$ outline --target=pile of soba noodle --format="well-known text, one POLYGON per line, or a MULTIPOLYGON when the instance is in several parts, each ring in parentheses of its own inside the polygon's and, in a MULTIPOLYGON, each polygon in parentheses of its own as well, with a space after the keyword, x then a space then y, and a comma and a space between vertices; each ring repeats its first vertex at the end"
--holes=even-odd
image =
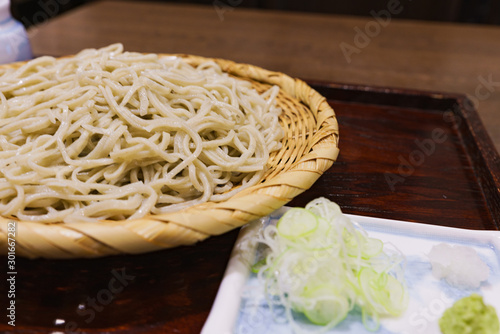
POLYGON ((178 57, 160 57, 154 54, 124 52, 122 45, 116 44, 98 50, 87 49, 72 57, 57 59, 50 57, 36 58, 18 69, 0 69, 0 215, 31 221, 56 222, 95 221, 101 219, 134 219, 150 214, 160 214, 208 201, 221 201, 258 182, 265 172, 270 152, 279 149, 283 132, 278 122, 281 110, 276 106, 277 86, 260 95, 248 82, 230 77, 214 62, 208 61, 194 68, 178 57))

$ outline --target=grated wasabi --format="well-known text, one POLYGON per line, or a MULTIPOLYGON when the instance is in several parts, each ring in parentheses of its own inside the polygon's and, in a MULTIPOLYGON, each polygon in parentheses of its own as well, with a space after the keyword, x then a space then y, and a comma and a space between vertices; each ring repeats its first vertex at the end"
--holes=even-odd
POLYGON ((439 322, 440 329, 443 334, 500 334, 500 327, 499 320, 494 307, 484 303, 482 296, 477 294, 473 294, 457 301, 449 308, 444 313, 439 322))

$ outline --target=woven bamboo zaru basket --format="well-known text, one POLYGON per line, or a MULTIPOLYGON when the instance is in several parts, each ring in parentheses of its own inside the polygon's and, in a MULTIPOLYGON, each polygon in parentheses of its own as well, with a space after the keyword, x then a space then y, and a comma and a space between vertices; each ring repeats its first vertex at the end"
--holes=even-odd
MULTIPOLYGON (((269 71, 255 66, 219 59, 211 59, 218 63, 224 71, 236 77, 243 78, 250 81, 257 90, 262 91, 272 85, 278 85, 281 89, 277 100, 283 111, 280 120, 285 133, 281 150, 272 154, 268 162, 269 170, 259 184, 242 191, 224 202, 209 202, 168 214, 147 216, 141 219, 120 221, 101 221, 97 223, 49 223, 18 221, 15 238, 16 246, 16 255, 32 258, 81 258, 98 257, 119 254, 135 254, 149 252, 184 245, 191 245, 209 237, 222 234, 268 214, 286 204, 296 196, 308 189, 324 172, 332 166, 338 155, 338 125, 334 111, 328 104, 326 99, 304 82, 281 73, 269 71)), ((7 254, 8 224, 14 220, 0 216, 0 249, 3 254, 7 254)), ((209 59, 196 56, 182 55, 189 63, 195 65, 209 59)))

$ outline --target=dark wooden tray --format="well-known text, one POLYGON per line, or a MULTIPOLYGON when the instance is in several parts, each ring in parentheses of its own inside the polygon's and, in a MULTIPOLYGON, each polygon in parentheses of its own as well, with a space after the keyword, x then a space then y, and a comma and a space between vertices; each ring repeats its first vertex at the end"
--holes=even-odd
MULTIPOLYGON (((310 81, 312 85, 327 98, 335 110, 340 124, 341 152, 337 162, 313 187, 292 201, 290 205, 301 206, 316 197, 325 196, 337 202, 348 213, 473 229, 498 229, 500 225, 500 158, 470 102, 463 96, 459 95, 324 83, 310 81)), ((90 260, 38 260, 16 259, 16 328, 6 325, 7 291, 5 281, 0 287, 1 308, 5 314, 1 316, 0 333, 199 333, 208 315, 219 286, 237 231, 210 239, 197 245, 135 256, 119 256, 90 260)), ((2 257, 0 269, 3 273, 7 272, 7 259, 2 257)))

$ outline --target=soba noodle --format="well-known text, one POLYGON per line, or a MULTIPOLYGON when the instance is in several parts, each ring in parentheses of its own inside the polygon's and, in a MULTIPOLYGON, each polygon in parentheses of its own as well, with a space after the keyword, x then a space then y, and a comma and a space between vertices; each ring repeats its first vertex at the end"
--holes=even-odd
POLYGON ((260 95, 248 82, 234 78, 223 72, 215 62, 208 61, 194 68, 179 57, 159 57, 154 54, 124 52, 122 45, 116 44, 100 49, 89 49, 67 58, 39 57, 16 69, 0 69, 0 215, 30 221, 57 222, 93 221, 103 219, 134 219, 150 214, 160 214, 208 201, 221 201, 258 182, 265 172, 270 152, 279 149, 283 132, 278 122, 281 110, 276 106, 277 86, 260 95))

